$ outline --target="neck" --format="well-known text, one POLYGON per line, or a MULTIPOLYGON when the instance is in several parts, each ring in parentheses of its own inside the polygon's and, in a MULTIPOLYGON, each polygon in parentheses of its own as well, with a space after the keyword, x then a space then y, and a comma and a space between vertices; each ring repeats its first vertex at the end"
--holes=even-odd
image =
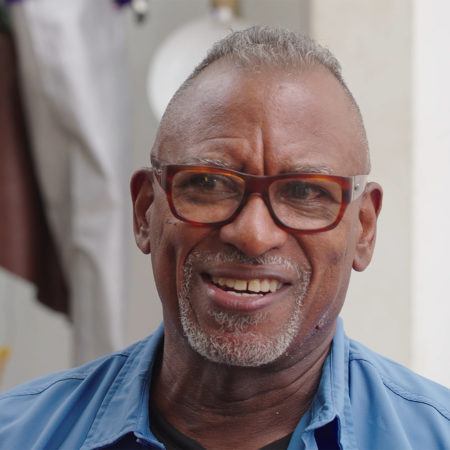
POLYGON ((199 442, 206 448, 236 449, 246 443, 245 449, 260 448, 291 433, 302 416, 308 409, 316 392, 320 380, 321 370, 329 349, 334 332, 334 325, 332 329, 313 335, 308 342, 301 343, 302 353, 284 358, 270 365, 257 368, 248 368, 229 366, 208 361, 190 349, 184 338, 175 333, 166 330, 162 359, 153 379, 152 400, 155 406, 168 422, 183 433, 199 442))

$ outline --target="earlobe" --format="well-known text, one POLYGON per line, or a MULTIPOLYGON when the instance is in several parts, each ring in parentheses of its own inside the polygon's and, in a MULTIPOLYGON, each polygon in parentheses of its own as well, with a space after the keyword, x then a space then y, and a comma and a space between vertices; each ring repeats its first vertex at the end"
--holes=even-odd
POLYGON ((133 226, 136 244, 143 253, 147 254, 151 252, 150 243, 150 223, 149 225, 150 214, 149 210, 154 198, 154 195, 152 183, 152 174, 150 170, 146 169, 141 169, 133 174, 130 184, 133 208, 133 226))
POLYGON ((363 271, 369 264, 372 258, 376 239, 377 220, 382 207, 382 197, 383 195, 381 186, 372 182, 367 185, 365 194, 361 202, 359 213, 360 233, 356 245, 356 249, 353 264, 353 269, 357 271, 363 271))

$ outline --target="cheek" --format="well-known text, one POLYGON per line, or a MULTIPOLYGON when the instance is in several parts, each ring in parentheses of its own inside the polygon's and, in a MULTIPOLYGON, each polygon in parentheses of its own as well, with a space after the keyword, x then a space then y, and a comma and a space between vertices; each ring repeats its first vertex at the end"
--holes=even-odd
POLYGON ((352 265, 352 255, 351 248, 348 244, 349 242, 346 228, 338 228, 320 235, 305 237, 302 244, 309 261, 312 268, 312 278, 310 286, 309 295, 310 302, 308 306, 312 315, 317 318, 322 316, 330 310, 339 312, 343 302, 347 288, 352 265))
POLYGON ((322 271, 334 278, 339 277, 344 273, 349 273, 351 269, 355 248, 355 234, 353 231, 353 221, 347 215, 336 228, 327 232, 318 235, 316 244, 317 250, 313 253, 317 267, 322 267, 322 271))
POLYGON ((338 274, 345 264, 345 262, 348 258, 348 248, 344 239, 334 233, 333 235, 324 233, 321 237, 317 236, 316 239, 309 239, 308 245, 304 245, 306 253, 313 269, 313 275, 321 278, 326 277, 333 277, 338 274))
POLYGON ((168 226, 164 226, 165 220, 162 215, 157 213, 158 209, 152 206, 151 217, 150 223, 151 237, 150 239, 152 267, 154 278, 158 293, 163 305, 167 305, 167 300, 172 296, 174 291, 172 283, 161 280, 170 280, 170 274, 173 273, 172 264, 175 255, 173 247, 170 246, 170 235, 168 226))
POLYGON ((173 251, 169 245, 171 241, 170 236, 170 230, 173 225, 171 222, 173 217, 170 213, 166 204, 160 197, 156 197, 148 212, 148 219, 150 230, 150 241, 152 261, 155 267, 163 267, 167 261, 172 261, 173 251))
POLYGON ((166 202, 157 199, 153 204, 149 212, 149 219, 151 234, 151 256, 154 276, 159 295, 165 308, 168 305, 177 305, 178 301, 177 292, 179 291, 182 280, 184 261, 189 254, 203 238, 209 229, 194 227, 178 220, 171 213, 166 202))

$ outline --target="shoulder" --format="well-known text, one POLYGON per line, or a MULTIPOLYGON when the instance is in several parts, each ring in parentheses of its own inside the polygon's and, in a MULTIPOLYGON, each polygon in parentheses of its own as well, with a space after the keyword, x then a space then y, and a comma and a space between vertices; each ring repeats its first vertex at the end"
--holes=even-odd
POLYGON ((402 365, 371 350, 358 342, 350 340, 349 362, 351 371, 359 371, 368 375, 367 380, 377 381, 385 386, 394 395, 408 402, 421 403, 428 406, 450 421, 450 390, 443 386, 419 375, 402 365))
POLYGON ((40 399, 48 395, 53 395, 58 393, 62 393, 66 394, 73 390, 78 388, 86 379, 100 377, 100 375, 110 375, 102 378, 102 383, 107 383, 111 376, 114 378, 115 373, 123 366, 124 362, 129 356, 129 351, 125 351, 111 354, 88 363, 82 366, 41 377, 16 387, 0 395, 0 402, 15 401, 19 402, 28 398, 40 399))
POLYGON ((369 417, 370 426, 377 424, 386 430, 393 429, 400 433, 405 433, 412 442, 421 443, 417 448, 442 448, 450 442, 450 390, 413 372, 409 369, 369 349, 360 343, 350 340, 349 349, 349 391, 356 422, 361 417, 369 417))
POLYGON ((55 439, 55 436, 67 436, 71 428, 78 430, 74 439, 84 439, 111 388, 124 371, 130 372, 130 368, 126 367, 131 355, 135 354, 143 344, 142 340, 127 349, 98 359, 80 367, 43 377, 17 387, 0 395, 0 442, 5 446, 7 442, 12 446, 0 448, 34 448, 33 443, 55 439))

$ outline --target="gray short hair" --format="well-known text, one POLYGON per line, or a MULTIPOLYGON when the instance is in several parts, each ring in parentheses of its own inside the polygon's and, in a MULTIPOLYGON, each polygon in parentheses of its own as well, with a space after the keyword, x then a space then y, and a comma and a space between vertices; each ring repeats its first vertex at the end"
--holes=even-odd
POLYGON ((346 86, 341 74, 341 67, 339 62, 329 50, 319 45, 310 37, 287 30, 265 26, 254 26, 245 30, 233 32, 214 44, 207 55, 185 82, 195 79, 203 70, 216 61, 222 58, 229 58, 237 64, 246 67, 251 67, 256 63, 285 69, 292 68, 301 69, 320 65, 328 69, 342 85, 346 86))
POLYGON ((253 69, 263 66, 284 70, 291 70, 300 71, 321 66, 328 70, 340 84, 353 104, 361 128, 361 144, 366 149, 368 169, 370 171, 370 162, 369 149, 363 119, 358 105, 342 76, 340 63, 330 51, 317 43, 310 37, 284 29, 266 26, 254 26, 243 30, 233 32, 214 44, 207 54, 177 91, 169 103, 166 112, 163 116, 163 120, 169 116, 173 105, 184 90, 190 86, 200 73, 215 62, 221 59, 227 59, 238 67, 253 69))

